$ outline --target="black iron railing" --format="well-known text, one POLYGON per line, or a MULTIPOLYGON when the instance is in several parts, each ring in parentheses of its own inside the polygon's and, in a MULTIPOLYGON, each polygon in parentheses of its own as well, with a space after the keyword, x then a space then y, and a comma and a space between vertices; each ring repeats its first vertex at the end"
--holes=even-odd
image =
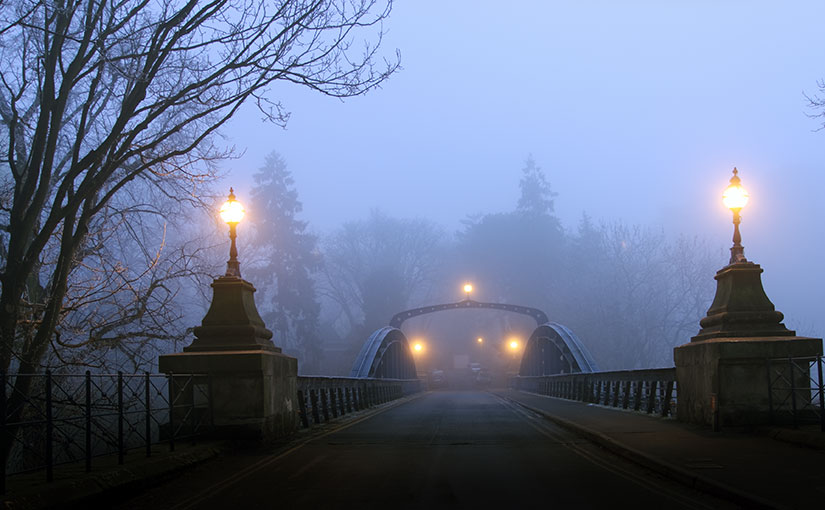
POLYGON ((777 358, 767 360, 766 364, 768 388, 768 400, 771 423, 784 424, 791 423, 795 428, 802 424, 819 424, 821 430, 825 433, 825 393, 823 389, 823 356, 810 357, 801 357, 777 358))
POLYGON ((512 378, 510 385, 515 389, 561 398, 580 401, 664 416, 675 416, 677 392, 675 367, 662 369, 651 369, 535 376, 517 376, 512 378))
POLYGON ((142 450, 147 457, 152 455, 153 446, 164 442, 173 451, 176 441, 193 438, 212 427, 211 380, 207 375, 187 374, 92 374, 89 370, 82 374, 63 374, 48 372, 44 374, 8 376, 0 372, 0 434, 4 455, 0 477, 0 487, 5 494, 6 475, 43 470, 47 481, 53 481, 55 466, 84 462, 87 473, 92 470, 94 457, 117 454, 119 464, 123 464, 127 454, 134 455, 133 451, 142 450))
POLYGON ((341 415, 364 409, 396 399, 420 391, 420 380, 381 379, 310 376, 299 376, 297 393, 300 424, 304 429, 314 424, 325 423, 341 415))

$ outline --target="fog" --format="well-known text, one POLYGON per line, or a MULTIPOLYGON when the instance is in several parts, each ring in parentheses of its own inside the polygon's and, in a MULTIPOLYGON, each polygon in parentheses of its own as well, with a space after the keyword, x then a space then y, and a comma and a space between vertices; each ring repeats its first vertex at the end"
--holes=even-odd
MULTIPOLYGON (((818 2, 795 3, 793 8, 768 2, 694 2, 677 5, 646 2, 582 2, 570 7, 533 2, 514 9, 502 9, 497 2, 417 2, 396 4, 383 45, 388 55, 398 47, 403 68, 378 90, 344 102, 287 86, 274 91, 292 115, 285 130, 263 123, 252 107, 240 113, 227 131, 242 156, 225 164, 226 186, 235 186, 241 199, 250 193, 251 176, 272 149, 283 155, 293 175, 309 229, 323 238, 345 221, 365 219, 374 208, 391 217, 431 219, 452 235, 468 216, 511 211, 518 200, 520 171, 530 153, 556 193, 555 212, 566 232, 574 232, 583 212, 599 223, 620 222, 663 230, 670 238, 700 236, 717 255, 716 269, 726 264, 732 229, 729 214, 719 199, 735 165, 752 197, 743 214, 742 231, 746 257, 764 266, 764 288, 790 327, 805 335, 822 336, 820 304, 825 296, 825 276, 811 264, 822 247, 821 169, 825 139, 806 97, 817 94, 817 81, 825 76, 822 60, 825 38, 819 26, 825 6, 818 2)), ((458 289, 440 289, 435 296, 461 298, 458 289)))

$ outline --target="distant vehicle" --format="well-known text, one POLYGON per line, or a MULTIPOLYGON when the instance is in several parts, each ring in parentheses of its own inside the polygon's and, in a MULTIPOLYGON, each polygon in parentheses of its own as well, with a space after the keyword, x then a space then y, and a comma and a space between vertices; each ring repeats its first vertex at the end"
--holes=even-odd
POLYGON ((470 363, 469 367, 475 376, 476 375, 482 370, 482 367, 480 363, 470 363))
POLYGON ((474 381, 477 386, 485 387, 490 385, 492 381, 492 377, 488 369, 484 368, 480 368, 478 372, 475 373, 475 377, 474 381))
POLYGON ((443 370, 433 370, 429 378, 429 385, 430 389, 441 388, 445 387, 447 383, 446 376, 443 370))

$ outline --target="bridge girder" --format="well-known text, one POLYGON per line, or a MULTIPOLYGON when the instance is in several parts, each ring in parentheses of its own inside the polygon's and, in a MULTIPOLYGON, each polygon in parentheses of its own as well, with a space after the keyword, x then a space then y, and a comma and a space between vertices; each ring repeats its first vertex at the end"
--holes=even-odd
POLYGON ((468 299, 454 303, 440 304, 416 308, 400 312, 394 315, 390 321, 390 327, 399 328, 408 319, 418 316, 436 312, 461 309, 489 309, 500 310, 529 316, 533 318, 539 325, 547 322, 548 318, 544 312, 538 309, 530 307, 509 304, 480 302, 468 299))
POLYGON ((587 349, 570 329, 561 324, 553 322, 547 322, 537 327, 528 340, 523 353, 519 371, 519 376, 531 376, 567 373, 586 373, 598 371, 598 367, 587 349))
POLYGON ((372 334, 364 344, 356 359, 350 377, 400 379, 413 379, 417 378, 415 363, 406 337, 400 329, 392 327, 383 327, 372 334))

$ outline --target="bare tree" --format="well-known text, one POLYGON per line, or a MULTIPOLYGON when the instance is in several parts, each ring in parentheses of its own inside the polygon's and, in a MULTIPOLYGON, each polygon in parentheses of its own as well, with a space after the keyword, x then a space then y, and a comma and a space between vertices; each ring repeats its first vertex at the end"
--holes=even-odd
MULTIPOLYGON (((49 349, 73 284, 89 269, 87 254, 107 238, 103 232, 126 228, 119 213, 129 200, 113 207, 137 182, 177 201, 200 202, 201 185, 215 173, 214 161, 228 154, 220 147, 219 130, 244 103, 253 100, 270 121, 284 125, 289 114, 266 94, 278 82, 291 82, 333 97, 355 96, 376 87, 398 67, 396 59, 380 62, 378 51, 392 0, 286 0, 267 2, 248 0, 126 0, 118 3, 110 0, 11 0, 0 2, 0 149, 6 169, 0 176, 0 191, 5 191, 0 208, 3 248, 0 300, 0 369, 34 374, 49 349)), ((14 394, 26 395, 30 378, 17 377, 14 394)), ((117 268, 102 267, 94 274, 116 281, 117 268)), ((95 303, 93 294, 79 302, 95 303)), ((133 309, 143 314, 139 298, 133 309)))
POLYGON ((323 246, 324 263, 319 284, 321 295, 336 305, 345 329, 356 336, 353 340, 361 342, 376 328, 387 324, 392 316, 414 302, 426 300, 437 280, 445 250, 445 235, 439 227, 426 220, 392 218, 374 210, 367 220, 347 222, 327 238, 323 246))

